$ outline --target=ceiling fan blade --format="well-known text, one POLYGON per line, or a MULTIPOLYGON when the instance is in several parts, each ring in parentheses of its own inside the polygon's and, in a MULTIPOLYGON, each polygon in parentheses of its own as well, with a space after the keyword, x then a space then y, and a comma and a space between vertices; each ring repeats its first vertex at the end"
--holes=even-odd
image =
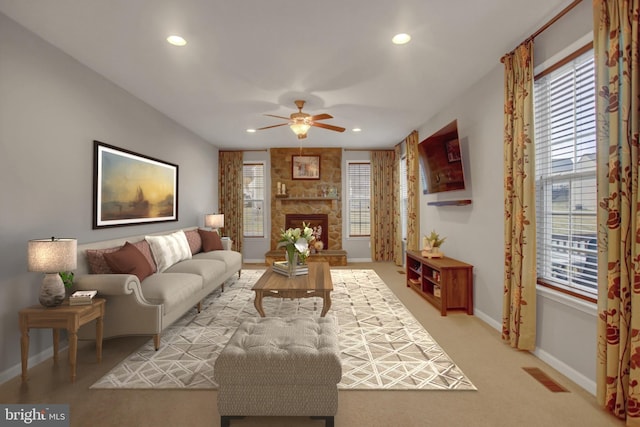
POLYGON ((266 116, 277 118, 283 119, 286 120, 290 120, 290 117, 286 117, 275 115, 267 114, 263 114, 266 116))
POLYGON ((323 114, 321 114, 310 117, 310 118, 312 121, 330 119, 334 117, 330 115, 325 113, 323 114))
POLYGON ((313 126, 323 128, 334 131, 340 132, 344 132, 345 130, 345 128, 340 127, 322 123, 312 123, 311 126, 313 126))
POLYGON ((269 126, 264 127, 256 129, 257 130, 261 130, 273 128, 277 127, 282 126, 288 125, 288 123, 284 123, 280 124, 269 126))

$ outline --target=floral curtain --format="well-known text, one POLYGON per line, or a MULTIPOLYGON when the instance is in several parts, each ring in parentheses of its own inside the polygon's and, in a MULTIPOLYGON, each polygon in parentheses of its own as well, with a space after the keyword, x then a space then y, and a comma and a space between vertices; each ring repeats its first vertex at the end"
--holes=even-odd
POLYGON ((597 401, 617 417, 625 419, 628 426, 640 426, 640 236, 638 179, 639 165, 640 94, 639 31, 640 0, 594 0, 594 48, 596 72, 596 89, 598 173, 598 298, 597 401))
POLYGON ((414 130, 405 140, 407 160, 407 190, 408 196, 407 217, 407 250, 419 250, 420 240, 420 211, 419 207, 420 195, 420 188, 419 161, 418 152, 419 136, 418 131, 414 130))
POLYGON ((402 238, 402 224, 401 211, 400 185, 400 169, 399 164, 402 154, 402 149, 401 144, 397 144, 394 148, 394 153, 395 159, 394 163, 393 184, 397 190, 394 193, 394 205, 395 207, 394 222, 395 237, 394 242, 394 263, 399 266, 403 265, 402 238))
POLYGON ((516 349, 531 350, 535 348, 536 332, 536 232, 535 205, 535 173, 533 135, 533 41, 529 40, 517 47, 514 51, 503 58, 505 69, 504 134, 504 200, 505 210, 504 227, 505 259, 503 303, 502 339, 516 349))
POLYGON ((233 249, 242 253, 243 235, 243 152, 239 151, 219 151, 219 211, 225 215, 225 222, 223 232, 233 240, 233 249))
POLYGON ((396 238, 396 230, 394 226, 395 218, 397 214, 396 205, 397 195, 396 197, 397 188, 394 183, 395 155, 394 151, 371 151, 371 216, 370 220, 371 228, 371 252, 373 261, 390 261, 394 259, 394 250, 396 238))

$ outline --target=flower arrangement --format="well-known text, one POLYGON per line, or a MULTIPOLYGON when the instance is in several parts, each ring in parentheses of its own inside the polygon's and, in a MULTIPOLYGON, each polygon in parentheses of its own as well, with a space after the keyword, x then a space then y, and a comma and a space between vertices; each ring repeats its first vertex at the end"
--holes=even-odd
POLYGON ((300 261, 304 263, 310 252, 309 247, 309 243, 314 239, 313 230, 307 225, 303 221, 302 228, 291 228, 282 231, 281 238, 277 247, 285 247, 289 260, 294 259, 294 256, 297 254, 300 261))

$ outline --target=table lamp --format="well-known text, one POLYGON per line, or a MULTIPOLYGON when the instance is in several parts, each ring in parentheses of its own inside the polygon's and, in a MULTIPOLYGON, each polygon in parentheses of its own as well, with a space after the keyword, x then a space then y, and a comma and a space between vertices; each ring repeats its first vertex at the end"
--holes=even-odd
POLYGON ((214 229, 218 232, 219 232, 219 228, 223 228, 224 226, 224 214, 206 214, 205 217, 205 226, 214 229))
POLYGON ((77 265, 77 240, 66 238, 52 238, 48 239, 36 239, 28 241, 28 270, 36 272, 44 272, 45 276, 42 282, 39 298, 40 303, 46 307, 54 307, 60 305, 64 299, 66 294, 64 285, 59 273, 76 269, 77 265))

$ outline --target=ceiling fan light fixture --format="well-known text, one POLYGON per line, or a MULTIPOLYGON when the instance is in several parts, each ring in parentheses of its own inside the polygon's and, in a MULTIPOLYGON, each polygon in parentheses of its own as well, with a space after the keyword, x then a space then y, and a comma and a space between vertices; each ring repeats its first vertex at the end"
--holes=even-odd
POLYGON ((297 121, 290 124, 290 129, 297 135, 299 139, 301 139, 305 137, 307 132, 311 126, 307 123, 301 121, 297 121))

